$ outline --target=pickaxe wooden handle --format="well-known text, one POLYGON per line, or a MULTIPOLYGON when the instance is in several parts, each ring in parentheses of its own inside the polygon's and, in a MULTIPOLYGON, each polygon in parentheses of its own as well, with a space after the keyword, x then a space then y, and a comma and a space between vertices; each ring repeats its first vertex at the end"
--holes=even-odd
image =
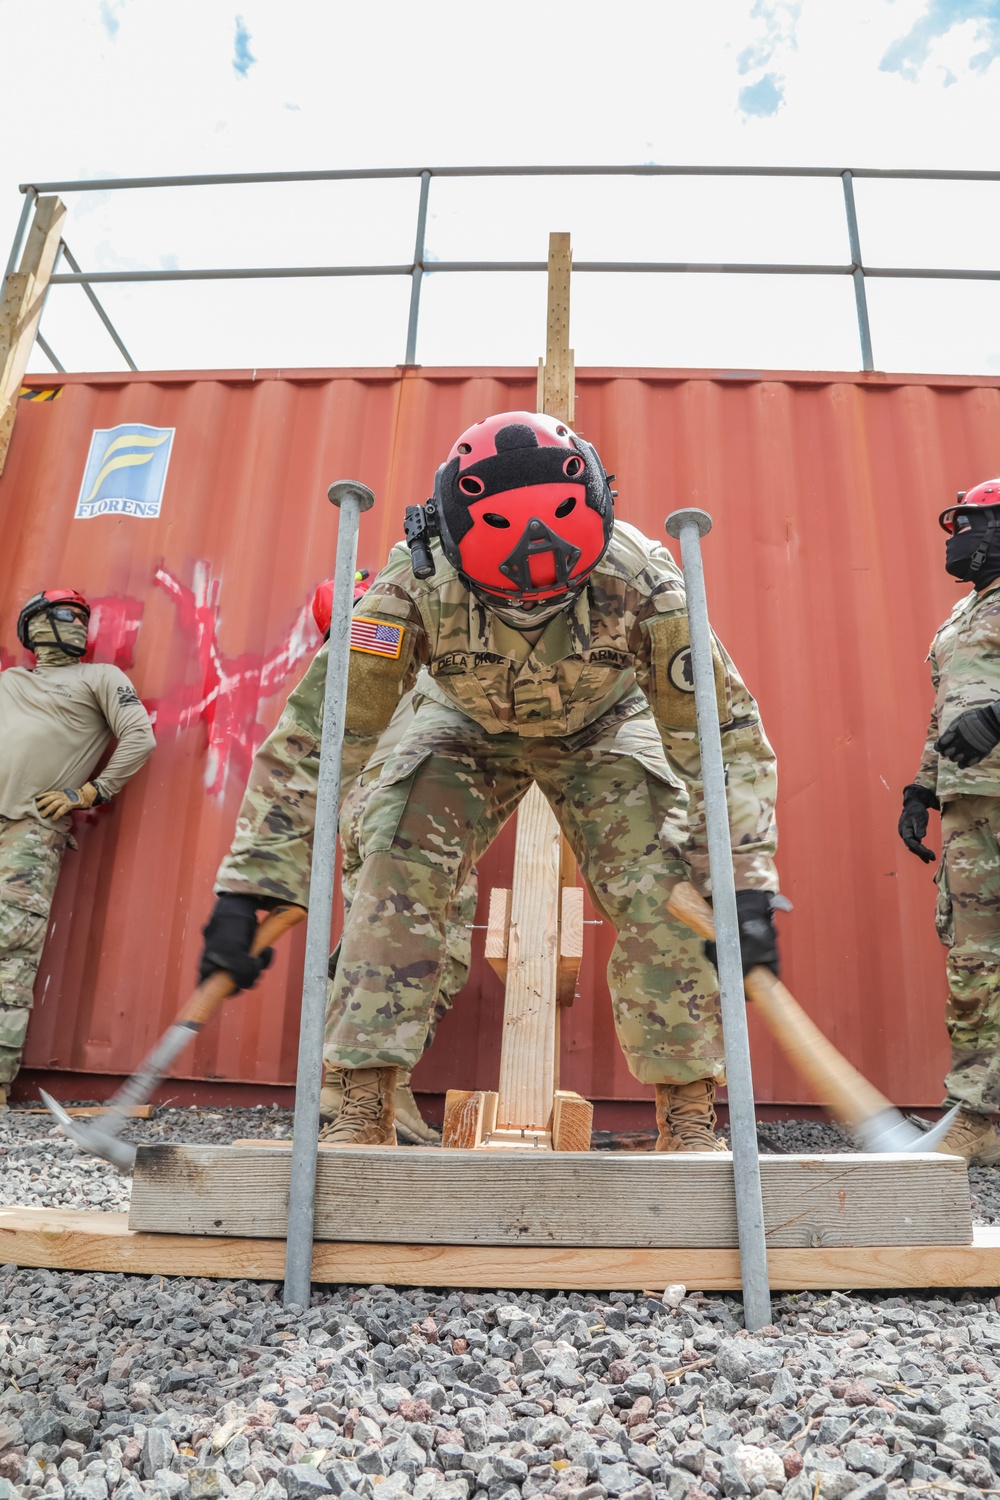
MULTIPOLYGON (((871 1122, 887 1111, 898 1114, 891 1102, 858 1072, 813 1023, 779 979, 768 968, 757 966, 744 977, 746 994, 793 1066, 810 1083, 819 1101, 838 1119, 865 1138, 871 1122)), ((668 901, 668 911, 702 937, 714 941, 715 931, 712 909, 691 884, 683 882, 675 886, 668 901)), ((911 1127, 920 1143, 928 1139, 911 1127)))
MULTIPOLYGON (((197 987, 186 1004, 179 1013, 174 1024, 198 1030, 205 1025, 225 999, 235 993, 238 987, 228 972, 219 970, 213 973, 197 987)), ((280 905, 271 910, 258 925, 250 950, 255 957, 265 948, 270 946, 290 928, 300 923, 308 914, 302 906, 280 905)))
MULTIPOLYGON (((218 970, 197 987, 168 1030, 109 1102, 107 1113, 87 1126, 73 1120, 57 1102, 41 1090, 41 1098, 64 1132, 83 1149, 110 1162, 122 1171, 130 1171, 135 1159, 135 1147, 118 1139, 132 1106, 146 1102, 176 1057, 187 1048, 226 998, 236 992, 238 987, 229 973, 218 970)), ((250 950, 254 956, 270 945, 287 930, 302 921, 307 915, 304 907, 292 905, 274 907, 258 925, 250 950)))

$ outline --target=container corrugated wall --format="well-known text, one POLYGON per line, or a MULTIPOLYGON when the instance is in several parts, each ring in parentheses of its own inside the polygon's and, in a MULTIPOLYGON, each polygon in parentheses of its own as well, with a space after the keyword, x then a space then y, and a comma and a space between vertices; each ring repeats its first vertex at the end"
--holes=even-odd
MULTIPOLYGON (((407 369, 60 377, 57 400, 21 402, 0 494, 0 633, 6 666, 23 659, 13 631, 19 602, 43 585, 77 586, 97 601, 98 657, 121 663, 157 716, 157 752, 113 808, 77 819, 79 853, 66 855, 25 1056, 28 1068, 127 1074, 190 990, 215 870, 230 838, 250 758, 318 641, 307 611, 314 585, 332 571, 337 515, 324 498, 331 479, 356 476, 376 490, 378 505, 362 518, 359 562, 375 572, 401 531, 403 507, 427 495, 436 466, 464 425, 492 411, 534 405, 534 371, 407 369), (160 518, 72 519, 92 432, 129 421, 177 429, 160 518)), ((960 591, 943 573, 943 539, 935 517, 956 491, 1000 471, 1000 381, 958 378, 597 370, 579 373, 577 423, 616 474, 621 516, 661 539, 665 514, 684 504, 706 507, 716 524, 704 547, 712 619, 758 699, 780 763, 780 875, 796 911, 782 920, 784 978, 850 1060, 901 1105, 937 1103, 946 1062, 943 956, 934 935, 932 874, 904 850, 895 832, 902 785, 915 774, 931 701, 926 646, 960 591)), ((267 1085, 294 1081, 301 932, 254 993, 231 1002, 188 1059, 183 1076, 267 1085)), ((612 941, 608 929, 587 926, 579 998, 563 1024, 563 1084, 597 1100, 648 1097, 627 1073, 615 1043, 603 973, 612 941)), ((496 1085, 502 995, 475 933, 473 976, 416 1077, 424 1090, 496 1085)), ((810 1096, 755 1030, 755 1079, 760 1100, 796 1104, 810 1096)), ((492 884, 510 884, 513 843, 510 827, 482 864, 483 914, 492 884)))

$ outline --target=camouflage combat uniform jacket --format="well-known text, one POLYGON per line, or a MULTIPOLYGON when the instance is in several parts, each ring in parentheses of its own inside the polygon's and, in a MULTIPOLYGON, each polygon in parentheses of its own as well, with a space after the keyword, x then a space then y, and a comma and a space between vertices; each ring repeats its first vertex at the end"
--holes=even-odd
POLYGON ((1000 580, 987 589, 964 596, 935 635, 928 656, 936 696, 920 766, 914 781, 935 792, 942 803, 959 795, 1000 797, 1000 746, 977 764, 963 769, 950 760, 939 756, 933 745, 945 729, 967 709, 987 706, 1000 700, 1000 580))
MULTIPOLYGON (((348 769, 364 763, 404 692, 418 679, 416 716, 373 787, 359 832, 364 856, 330 999, 324 1057, 329 1066, 413 1066, 421 1054, 442 976, 448 911, 472 861, 487 848, 533 780, 549 800, 576 857, 595 906, 617 931, 607 976, 617 1035, 629 1068, 643 1083, 679 1083, 725 1076, 716 978, 698 940, 666 909, 671 886, 691 872, 704 891, 708 875, 687 619, 681 574, 668 551, 619 522, 607 552, 572 605, 547 622, 534 645, 476 600, 437 549, 435 575, 417 581, 406 548, 398 547, 355 611, 346 721, 348 769)), ((219 872, 218 890, 307 902, 326 654, 321 650, 255 761, 231 852, 219 872)), ((715 682, 722 726, 737 885, 773 888, 775 764, 753 701, 721 646, 715 645, 715 682)))
MULTIPOLYGON (((669 766, 690 792, 688 862, 702 891, 710 888, 683 574, 667 549, 618 520, 610 546, 572 607, 550 619, 534 647, 478 601, 434 544, 436 571, 428 580, 415 579, 406 545, 399 544, 354 613, 401 631, 400 652, 388 672, 382 658, 353 652, 345 743, 345 781, 356 776, 422 666, 420 692, 428 699, 461 710, 489 736, 505 733, 580 741, 609 714, 625 719, 652 710, 669 766)), ((289 699, 281 719, 255 759, 230 854, 220 868, 216 888, 307 904, 326 661, 324 646, 289 699)), ((754 701, 720 642, 714 642, 714 660, 737 888, 778 889, 774 865, 776 768, 754 701)))

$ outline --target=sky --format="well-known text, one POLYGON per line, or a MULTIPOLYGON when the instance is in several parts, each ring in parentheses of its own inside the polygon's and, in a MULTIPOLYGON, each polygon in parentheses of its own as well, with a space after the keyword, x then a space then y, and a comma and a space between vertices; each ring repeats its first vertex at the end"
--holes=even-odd
MULTIPOLYGON (((393 166, 632 164, 804 166, 999 170, 1000 0, 580 0, 428 1, 258 0, 49 0, 43 11, 20 0, 0 0, 0 30, 8 56, 32 61, 4 72, 6 147, 0 168, 0 248, 5 262, 22 201, 18 183, 127 176, 393 166)), ((848 263, 842 184, 835 179, 603 178, 432 181, 426 258, 544 261, 549 230, 569 230, 576 259, 848 263)), ((412 259, 418 186, 413 181, 67 194, 66 242, 85 269, 408 263, 412 259)), ((858 369, 861 361, 851 278, 577 273, 572 282, 572 338, 577 364, 772 369, 858 369)), ((138 366, 145 369, 395 365, 404 358, 409 282, 404 277, 105 287, 97 290, 138 366)), ((863 258, 868 265, 1000 268, 1000 185, 860 181, 855 184, 863 258)), ((1000 375, 1000 282, 872 281, 867 284, 876 369, 1000 375)), ((533 365, 544 348, 545 277, 534 273, 427 275, 423 284, 417 361, 435 365, 533 365)), ((121 369, 122 360, 78 287, 53 287, 41 331, 69 370, 121 369)), ((36 347, 29 369, 52 368, 36 347)))

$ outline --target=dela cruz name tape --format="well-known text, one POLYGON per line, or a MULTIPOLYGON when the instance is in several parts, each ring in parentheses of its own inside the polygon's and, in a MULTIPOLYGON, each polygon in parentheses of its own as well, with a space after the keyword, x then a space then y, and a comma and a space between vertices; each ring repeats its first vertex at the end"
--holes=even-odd
POLYGON ((110 429, 94 430, 74 514, 74 519, 89 519, 105 515, 127 515, 143 518, 155 518, 159 516, 175 429, 154 427, 140 423, 125 423, 110 429))

